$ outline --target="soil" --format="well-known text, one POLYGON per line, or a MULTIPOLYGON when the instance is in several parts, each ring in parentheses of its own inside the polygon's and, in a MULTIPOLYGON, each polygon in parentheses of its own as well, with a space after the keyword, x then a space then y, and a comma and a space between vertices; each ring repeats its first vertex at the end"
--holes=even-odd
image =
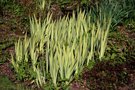
POLYGON ((84 69, 84 72, 83 72, 81 81, 76 82, 75 80, 72 84, 72 90, 135 90, 135 60, 130 60, 122 64, 114 64, 114 63, 110 61, 97 63, 91 70, 87 69, 84 69), (84 89, 79 89, 82 88, 84 89))

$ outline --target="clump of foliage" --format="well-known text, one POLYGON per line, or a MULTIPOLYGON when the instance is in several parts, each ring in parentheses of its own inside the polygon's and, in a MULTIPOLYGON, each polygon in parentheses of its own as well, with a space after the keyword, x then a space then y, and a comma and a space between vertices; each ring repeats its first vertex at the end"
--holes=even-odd
POLYGON ((95 16, 94 21, 98 18, 101 18, 102 20, 102 16, 105 16, 103 15, 104 13, 109 14, 111 11, 112 19, 112 28, 115 28, 118 24, 123 22, 124 20, 134 16, 135 5, 132 4, 135 3, 135 1, 133 0, 121 0, 123 1, 119 0, 100 0, 99 3, 98 3, 93 7, 90 8, 90 9, 94 15, 95 16))
POLYGON ((39 87, 41 86, 41 87, 45 85, 48 79, 47 75, 49 75, 50 76, 55 88, 58 88, 63 82, 65 86, 66 85, 67 85, 72 81, 74 77, 80 73, 83 68, 85 64, 93 66, 94 60, 94 53, 96 53, 101 61, 104 54, 107 42, 107 37, 110 27, 111 21, 111 17, 107 19, 108 18, 104 17, 103 21, 97 20, 97 22, 95 23, 91 22, 90 14, 85 14, 85 12, 79 12, 77 16, 78 17, 75 17, 75 13, 71 18, 68 18, 68 16, 61 18, 60 20, 54 21, 51 20, 51 15, 48 15, 41 23, 41 20, 36 18, 37 17, 32 17, 30 20, 30 32, 31 36, 29 37, 25 36, 24 40, 19 39, 15 44, 15 55, 12 55, 12 64, 18 76, 18 78, 22 80, 27 79, 36 82, 39 87))

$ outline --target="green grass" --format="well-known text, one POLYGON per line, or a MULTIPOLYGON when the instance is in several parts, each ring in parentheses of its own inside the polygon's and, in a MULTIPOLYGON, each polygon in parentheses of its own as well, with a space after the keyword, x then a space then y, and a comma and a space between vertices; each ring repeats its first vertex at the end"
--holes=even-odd
POLYGON ((3 90, 34 90, 27 87, 24 85, 18 83, 16 84, 12 82, 12 81, 7 78, 9 77, 4 76, 0 76, 0 89, 3 90))
POLYGON ((0 76, 0 86, 1 90, 14 90, 15 88, 14 83, 13 85, 13 81, 12 83, 8 78, 4 76, 0 76))

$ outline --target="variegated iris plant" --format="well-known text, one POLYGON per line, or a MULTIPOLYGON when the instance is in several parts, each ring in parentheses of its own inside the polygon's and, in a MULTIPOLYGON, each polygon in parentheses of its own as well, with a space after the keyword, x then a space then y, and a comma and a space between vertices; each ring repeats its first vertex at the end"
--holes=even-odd
POLYGON ((21 62, 25 62, 29 68, 25 68, 24 70, 28 69, 35 73, 35 80, 39 86, 41 86, 46 83, 45 82, 46 73, 49 73, 51 77, 55 87, 57 87, 57 83, 61 80, 62 81, 66 83, 64 84, 69 84, 69 83, 74 77, 76 75, 82 70, 85 62, 88 66, 90 62, 93 62, 93 60, 95 52, 97 52, 99 56, 100 61, 101 60, 104 54, 107 42, 107 37, 109 30, 111 22, 111 16, 108 20, 104 17, 103 22, 95 21, 95 23, 91 22, 90 18, 93 18, 83 12, 79 12, 76 18, 74 12, 72 18, 64 17, 59 20, 55 21, 51 21, 51 15, 48 15, 47 18, 43 20, 43 22, 42 23, 40 19, 38 20, 34 17, 30 19, 30 29, 31 35, 29 38, 25 37, 24 41, 18 40, 15 45, 15 56, 12 55, 12 63, 17 73, 19 73, 19 69, 21 65, 19 64, 25 64, 21 62), (43 59, 39 58, 43 56, 43 59))

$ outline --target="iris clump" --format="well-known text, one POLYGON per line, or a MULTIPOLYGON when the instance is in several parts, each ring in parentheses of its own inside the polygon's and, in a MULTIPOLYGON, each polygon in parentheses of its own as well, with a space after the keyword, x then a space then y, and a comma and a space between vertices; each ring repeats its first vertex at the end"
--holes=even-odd
POLYGON ((75 76, 79 74, 85 65, 89 65, 89 63, 94 62, 96 52, 98 55, 99 60, 102 60, 106 48, 107 42, 107 37, 109 32, 111 21, 111 15, 109 18, 103 17, 103 21, 98 20, 94 22, 90 20, 92 17, 91 13, 87 14, 81 11, 77 14, 77 18, 73 12, 72 17, 70 17, 66 16, 56 21, 52 21, 51 16, 52 15, 47 15, 47 16, 44 20, 38 19, 35 16, 30 19, 30 38, 26 35, 24 39, 23 40, 19 39, 15 44, 15 55, 12 55, 12 64, 20 80, 21 79, 26 79, 26 78, 35 82, 36 82, 39 87, 43 87, 49 79, 47 76, 49 74, 54 85, 57 89, 59 83, 63 83, 67 85, 73 80, 75 76))

